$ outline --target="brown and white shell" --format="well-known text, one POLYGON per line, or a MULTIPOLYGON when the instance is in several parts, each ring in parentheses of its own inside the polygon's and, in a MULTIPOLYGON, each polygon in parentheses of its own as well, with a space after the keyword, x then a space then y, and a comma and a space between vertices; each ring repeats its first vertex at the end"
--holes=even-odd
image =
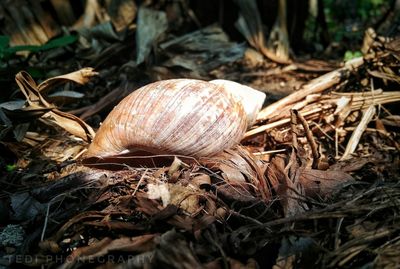
POLYGON ((189 79, 170 79, 149 84, 135 91, 121 101, 109 114, 99 129, 86 154, 85 158, 98 157, 108 157, 128 153, 134 155, 141 152, 153 154, 182 155, 195 157, 212 156, 239 143, 247 128, 247 120, 243 105, 234 98, 224 87, 204 81, 189 79))
POLYGON ((217 79, 209 82, 224 88, 233 95, 237 102, 239 102, 242 104, 246 114, 248 127, 252 126, 255 123, 258 113, 261 109, 266 98, 266 94, 263 92, 254 89, 248 86, 229 80, 217 79))

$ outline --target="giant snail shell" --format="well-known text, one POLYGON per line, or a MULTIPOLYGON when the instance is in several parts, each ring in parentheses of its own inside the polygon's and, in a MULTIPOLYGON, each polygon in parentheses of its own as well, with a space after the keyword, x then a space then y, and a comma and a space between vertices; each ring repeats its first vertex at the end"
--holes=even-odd
POLYGON ((265 98, 265 94, 237 83, 221 80, 209 82, 191 79, 170 79, 149 84, 135 91, 122 100, 109 114, 99 129, 84 158, 103 158, 125 154, 135 155, 152 154, 181 155, 190 156, 195 158, 212 156, 239 143, 247 128, 253 121, 265 98), (252 106, 244 104, 244 100, 255 100, 257 104, 252 106))

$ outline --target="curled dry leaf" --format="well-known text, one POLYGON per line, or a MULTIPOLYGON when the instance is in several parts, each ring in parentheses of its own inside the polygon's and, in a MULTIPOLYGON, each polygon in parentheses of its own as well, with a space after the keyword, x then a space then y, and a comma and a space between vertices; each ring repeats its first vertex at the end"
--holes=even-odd
POLYGON ((169 188, 171 196, 170 203, 187 212, 192 215, 196 214, 200 211, 201 207, 199 203, 199 198, 203 193, 203 191, 199 189, 194 187, 193 185, 183 186, 179 184, 169 184, 169 188))
POLYGON ((209 175, 205 174, 200 174, 198 175, 197 175, 190 180, 190 183, 200 188, 204 186, 210 186, 211 184, 211 179, 209 175))
POLYGON ((173 161, 171 165, 168 170, 168 175, 171 176, 176 172, 180 169, 179 168, 183 165, 183 163, 179 158, 175 156, 173 161))
POLYGON ((47 79, 41 83, 37 86, 38 91, 42 93, 46 92, 52 88, 53 88, 61 84, 63 84, 67 82, 74 82, 81 85, 88 83, 91 78, 98 75, 98 72, 95 72, 93 68, 87 67, 88 68, 83 68, 77 71, 47 79))
POLYGON ((22 111, 27 111, 38 110, 42 112, 39 116, 47 124, 55 124, 59 126, 74 135, 81 138, 87 142, 91 141, 95 134, 92 128, 79 118, 69 113, 63 112, 59 110, 53 105, 48 102, 42 95, 41 91, 47 91, 52 87, 68 81, 73 81, 80 84, 87 83, 90 77, 98 74, 90 68, 84 68, 84 69, 68 74, 49 79, 38 85, 35 82, 29 74, 23 71, 18 73, 16 76, 16 81, 21 91, 22 91, 26 98, 28 105, 20 109, 22 111))
POLYGON ((264 176, 265 165, 247 150, 244 147, 238 146, 234 148, 226 150, 215 156, 207 158, 201 158, 200 161, 205 166, 214 171, 221 171, 224 178, 230 184, 234 184, 253 186, 257 189, 257 195, 261 195, 265 201, 270 200, 271 196, 270 188, 264 176))
POLYGON ((149 199, 161 199, 162 202, 164 207, 165 207, 169 204, 170 204, 171 195, 167 183, 161 184, 155 184, 149 183, 147 186, 148 189, 147 194, 149 199))
POLYGON ((167 183, 155 185, 151 183, 147 185, 148 190, 147 194, 149 199, 161 199, 164 208, 169 205, 173 205, 178 208, 182 209, 191 214, 199 212, 200 207, 199 200, 199 196, 205 192, 197 188, 193 185, 184 186, 180 184, 171 184, 167 183))
POLYGON ((240 16, 235 25, 236 27, 243 35, 249 43, 249 44, 260 52, 265 56, 274 61, 278 63, 287 64, 291 61, 278 55, 268 49, 266 45, 266 41, 264 35, 263 27, 260 14, 257 7, 257 2, 254 0, 235 0, 235 1, 239 8, 240 12, 240 16))
POLYGON ((246 180, 242 172, 237 168, 230 166, 226 164, 221 163, 219 166, 219 168, 222 172, 222 177, 223 177, 225 181, 230 182, 228 181, 246 182, 246 180))
POLYGON ((97 18, 100 22, 104 22, 104 18, 98 15, 102 14, 101 10, 101 6, 99 4, 97 0, 90 0, 86 1, 85 9, 81 17, 76 21, 75 21, 73 27, 72 25, 72 29, 90 28, 91 27, 95 25, 97 18))

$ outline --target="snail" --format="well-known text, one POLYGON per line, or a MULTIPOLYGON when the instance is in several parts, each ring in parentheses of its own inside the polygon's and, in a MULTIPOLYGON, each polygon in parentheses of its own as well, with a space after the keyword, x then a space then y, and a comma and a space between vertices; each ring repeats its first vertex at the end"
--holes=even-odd
POLYGON ((194 79, 170 79, 156 82, 143 86, 126 97, 110 112, 98 130, 85 155, 86 159, 94 157, 99 159, 127 154, 132 155, 183 155, 197 158, 207 156, 212 156, 239 143, 247 128, 255 118, 257 110, 244 103, 244 100, 257 100, 256 107, 260 108, 265 98, 265 94, 237 83, 221 80, 208 82, 194 79))
POLYGON ((252 126, 256 120, 258 112, 260 111, 264 102, 266 98, 266 94, 263 92, 254 89, 248 86, 236 82, 220 79, 209 81, 211 83, 222 86, 231 93, 236 100, 236 101, 241 103, 245 111, 247 119, 248 127, 252 126))

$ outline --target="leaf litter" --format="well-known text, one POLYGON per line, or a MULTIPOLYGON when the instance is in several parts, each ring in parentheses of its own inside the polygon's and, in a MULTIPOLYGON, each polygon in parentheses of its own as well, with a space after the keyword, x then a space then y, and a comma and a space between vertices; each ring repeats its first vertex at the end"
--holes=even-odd
MULTIPOLYGON (((400 191, 398 182, 399 156, 398 118, 391 104, 400 100, 399 92, 394 91, 399 80, 399 59, 392 41, 375 36, 363 56, 306 83, 297 91, 264 108, 259 114, 257 124, 248 132, 241 145, 213 157, 192 162, 178 156, 164 167, 132 167, 120 161, 116 170, 82 166, 79 160, 86 144, 95 135, 90 125, 73 114, 92 121, 97 114, 106 111, 112 103, 147 81, 135 82, 120 78, 137 68, 138 63, 149 60, 153 54, 161 53, 168 59, 145 71, 151 74, 148 79, 187 75, 206 77, 211 70, 216 77, 228 71, 232 77, 238 71, 219 69, 224 64, 237 61, 244 57, 245 47, 228 41, 221 30, 213 26, 180 37, 165 39, 157 30, 150 40, 138 42, 136 62, 107 72, 84 69, 64 75, 58 75, 37 85, 27 72, 17 73, 16 80, 26 100, 1 105, 2 137, 1 145, 17 157, 17 170, 2 173, 1 212, 7 222, 21 223, 26 237, 22 246, 8 246, 1 260, 2 264, 70 268, 84 268, 88 266, 118 268, 219 268, 310 267, 329 268, 362 266, 393 267, 399 263, 397 252, 400 229, 398 217, 400 191), (112 85, 115 90, 99 103, 88 103, 85 109, 64 112, 60 99, 51 99, 50 90, 58 88, 68 80, 89 87, 94 75, 98 75, 103 88, 112 85), (221 58, 211 63, 218 51, 204 51, 203 38, 209 38, 232 50, 231 58, 221 58), (122 85, 106 82, 105 78, 123 81, 122 85), (192 59, 210 64, 194 66, 192 59), (181 42, 192 38, 199 41, 181 42), (180 51, 191 51, 188 56, 180 51)), ((92 33, 80 46, 89 41, 100 45, 90 47, 102 51, 110 38, 121 41, 124 36, 92 33)), ((251 45, 267 57, 271 56, 263 41, 257 39, 254 33, 244 33, 251 45)), ((118 22, 114 16, 112 22, 118 31, 127 26, 135 17, 124 17, 118 22)), ((85 23, 105 22, 100 14, 87 14, 87 21, 74 27, 88 27, 85 23)), ((95 59, 93 50, 82 57, 100 62, 105 53, 95 59)), ((247 4, 242 3, 242 27, 246 21, 247 4)), ((97 30, 109 32, 113 28, 108 27, 97 30)), ((119 1, 135 9, 128 1, 119 1)), ((87 5, 94 5, 96 1, 87 1, 87 5)), ((138 20, 143 9, 138 8, 138 20)), ((79 94, 71 94, 79 100, 79 94)))

